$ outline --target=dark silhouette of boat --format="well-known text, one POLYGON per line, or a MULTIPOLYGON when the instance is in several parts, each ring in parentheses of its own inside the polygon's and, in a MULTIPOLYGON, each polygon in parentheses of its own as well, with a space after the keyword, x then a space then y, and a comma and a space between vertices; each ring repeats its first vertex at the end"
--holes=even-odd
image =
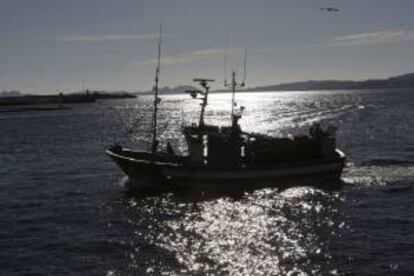
MULTIPOLYGON (((331 180, 326 182, 331 184, 339 180, 345 161, 345 156, 340 150, 336 149, 335 130, 332 126, 325 131, 316 123, 310 129, 308 135, 289 138, 276 138, 260 134, 242 131, 238 123, 242 116, 241 112, 244 108, 237 112, 232 108, 231 125, 227 127, 220 127, 204 123, 204 112, 207 105, 210 79, 196 79, 205 90, 188 91, 194 99, 201 94, 201 111, 198 125, 184 127, 182 131, 188 145, 188 155, 175 154, 169 142, 165 151, 159 151, 155 132, 151 151, 138 151, 125 148, 119 145, 112 146, 105 151, 129 177, 132 188, 136 186, 157 190, 223 190, 228 191, 273 186, 280 186, 291 181, 316 180, 331 180)), ((232 85, 234 95, 236 83, 234 71, 232 85)), ((159 100, 156 95, 154 102, 155 110, 159 100)), ((236 105, 233 98, 232 106, 236 105)))
MULTIPOLYGON (((336 149, 335 130, 332 126, 324 131, 319 124, 314 124, 310 129, 308 135, 290 138, 276 138, 260 134, 243 132, 238 122, 241 118, 244 107, 236 110, 235 94, 236 87, 244 87, 245 73, 241 84, 236 83, 236 74, 233 70, 230 86, 232 91, 231 114, 231 124, 227 127, 222 127, 205 124, 204 119, 205 109, 207 105, 211 79, 194 79, 204 90, 186 91, 195 99, 200 96, 201 102, 201 110, 198 124, 184 127, 182 132, 187 143, 188 149, 188 155, 175 154, 170 144, 162 151, 158 149, 159 142, 157 138, 157 119, 158 105, 161 100, 158 96, 158 87, 160 67, 161 45, 161 25, 158 49, 158 62, 155 79, 153 108, 152 142, 151 151, 141 151, 125 148, 118 144, 111 146, 106 152, 130 178, 131 188, 158 190, 226 191, 251 189, 268 186, 280 186, 290 181, 315 179, 332 180, 339 180, 345 161, 345 156, 340 150, 336 149)), ((244 72, 246 72, 246 49, 244 64, 244 72)))

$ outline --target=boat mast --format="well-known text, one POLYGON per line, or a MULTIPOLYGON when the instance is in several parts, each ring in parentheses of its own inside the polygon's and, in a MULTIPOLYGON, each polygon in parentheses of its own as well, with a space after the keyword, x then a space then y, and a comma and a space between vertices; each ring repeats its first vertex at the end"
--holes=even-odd
POLYGON ((199 81, 201 86, 205 89, 205 90, 204 94, 202 91, 201 94, 205 97, 203 97, 201 105, 202 108, 201 109, 199 122, 199 126, 200 128, 204 127, 204 116, 205 108, 207 105, 208 96, 209 88, 210 88, 207 83, 209 81, 213 81, 211 80, 204 79, 200 80, 197 80, 197 79, 194 81, 199 81))
POLYGON ((236 73, 233 69, 232 74, 232 78, 231 85, 232 93, 231 110, 231 119, 233 122, 234 114, 234 107, 238 104, 235 101, 235 95, 237 83, 236 82, 236 73))
POLYGON ((198 90, 188 90, 185 92, 190 94, 193 99, 197 98, 197 95, 202 95, 202 99, 201 97, 202 103, 199 105, 201 105, 201 109, 199 121, 199 127, 202 128, 205 126, 204 121, 204 117, 205 107, 207 106, 208 96, 209 91, 210 87, 207 82, 214 82, 214 79, 209 79, 197 78, 192 80, 195 82, 199 82, 200 86, 204 87, 204 91, 198 90))
POLYGON ((236 73, 234 69, 232 72, 231 91, 232 91, 231 110, 231 121, 233 125, 236 122, 237 125, 237 121, 235 121, 235 117, 237 117, 237 119, 241 119, 239 115, 235 116, 235 108, 237 105, 235 98, 236 88, 240 87, 240 88, 245 86, 246 75, 247 69, 247 44, 245 47, 245 51, 243 65, 243 81, 239 84, 237 83, 236 78, 236 73))
POLYGON ((157 120, 158 104, 159 104, 161 100, 158 96, 159 89, 158 88, 159 81, 160 65, 161 54, 162 32, 162 26, 160 22, 159 31, 158 53, 157 60, 157 65, 155 75, 154 96, 154 100, 153 107, 154 105, 153 114, 153 121, 152 138, 152 142, 151 151, 152 155, 155 155, 156 153, 157 148, 158 144, 157 137, 157 120))

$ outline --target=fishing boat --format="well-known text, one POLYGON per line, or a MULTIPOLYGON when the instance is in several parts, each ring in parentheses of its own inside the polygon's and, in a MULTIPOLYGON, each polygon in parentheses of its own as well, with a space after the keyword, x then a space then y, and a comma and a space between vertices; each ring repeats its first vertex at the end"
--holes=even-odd
MULTIPOLYGON (((237 87, 244 86, 244 81, 238 85, 236 81, 236 74, 233 70, 230 84, 232 95, 230 122, 229 126, 221 127, 205 123, 204 116, 208 101, 211 79, 193 79, 200 84, 202 89, 198 90, 186 91, 195 99, 201 100, 201 108, 198 123, 190 126, 183 127, 182 131, 188 148, 187 154, 176 154, 168 142, 165 150, 158 149, 159 142, 157 136, 157 113, 160 100, 158 94, 158 84, 160 63, 158 62, 155 79, 152 133, 152 143, 151 150, 137 150, 126 148, 118 144, 109 147, 106 152, 128 177, 132 189, 137 187, 158 190, 226 191, 255 189, 259 187, 278 187, 291 182, 331 180, 325 183, 332 183, 339 180, 344 166, 345 154, 336 147, 335 128, 322 129, 319 124, 314 124, 307 135, 278 138, 256 133, 245 132, 240 128, 239 121, 242 117, 243 106, 236 110, 235 93, 237 87)), ((160 43, 157 54, 160 61, 160 43)))

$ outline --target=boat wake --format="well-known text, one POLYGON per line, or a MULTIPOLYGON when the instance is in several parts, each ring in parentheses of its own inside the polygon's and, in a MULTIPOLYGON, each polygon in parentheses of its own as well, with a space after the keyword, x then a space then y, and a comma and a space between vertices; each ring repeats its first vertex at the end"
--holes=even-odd
POLYGON ((393 185, 404 184, 412 185, 414 178, 414 166, 407 163, 389 162, 368 162, 360 166, 356 166, 352 164, 345 168, 343 172, 342 179, 345 184, 353 185, 368 186, 388 186, 393 185))

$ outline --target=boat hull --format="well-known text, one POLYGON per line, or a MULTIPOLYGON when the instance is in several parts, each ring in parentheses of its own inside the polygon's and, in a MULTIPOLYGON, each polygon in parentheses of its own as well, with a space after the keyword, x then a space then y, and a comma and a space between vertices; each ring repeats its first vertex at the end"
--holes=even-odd
POLYGON ((280 187, 294 183, 298 183, 306 185, 325 183, 333 184, 338 183, 345 163, 345 155, 339 150, 335 150, 335 156, 329 159, 308 160, 295 162, 271 164, 253 167, 221 168, 213 168, 206 166, 202 166, 186 165, 175 162, 168 162, 168 160, 150 160, 144 157, 138 158, 118 152, 107 150, 107 154, 113 159, 130 179, 131 188, 154 188, 170 190, 178 189, 217 190, 226 190, 230 191, 235 189, 239 190, 254 189, 264 187, 280 187))

